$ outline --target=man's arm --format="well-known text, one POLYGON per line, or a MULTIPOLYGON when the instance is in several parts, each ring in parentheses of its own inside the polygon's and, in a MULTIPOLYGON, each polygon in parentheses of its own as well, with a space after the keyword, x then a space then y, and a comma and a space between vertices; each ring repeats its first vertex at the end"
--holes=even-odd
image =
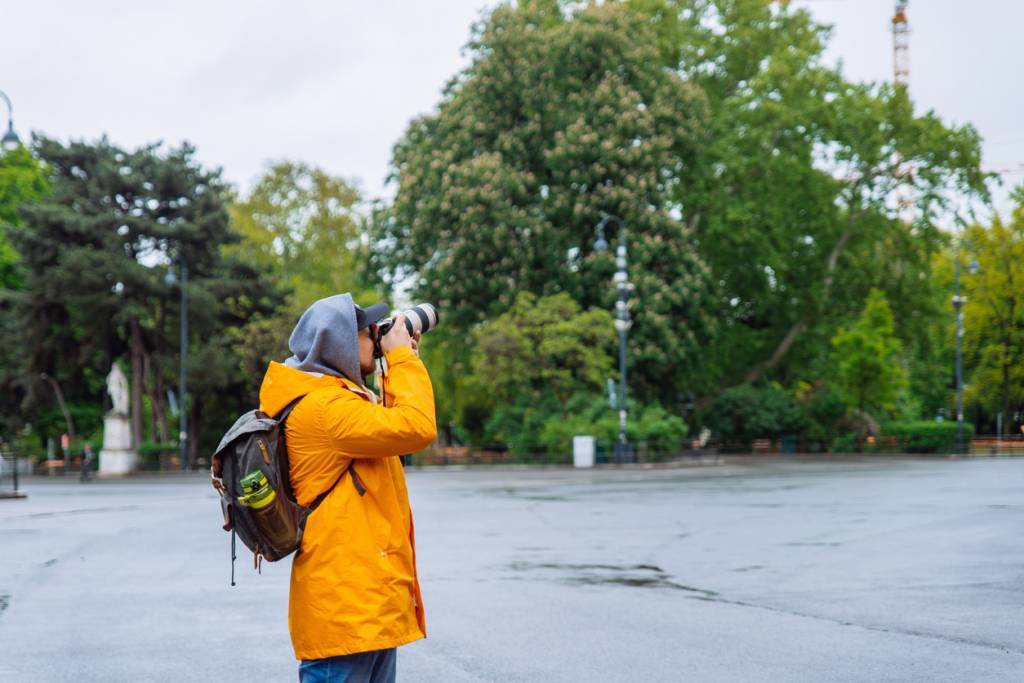
POLYGON ((387 407, 365 401, 354 394, 347 396, 343 394, 329 398, 321 415, 322 426, 329 435, 334 448, 346 457, 357 458, 386 457, 419 451, 434 441, 437 432, 434 398, 431 381, 423 363, 409 346, 399 346, 387 352, 388 372, 386 378, 387 407))

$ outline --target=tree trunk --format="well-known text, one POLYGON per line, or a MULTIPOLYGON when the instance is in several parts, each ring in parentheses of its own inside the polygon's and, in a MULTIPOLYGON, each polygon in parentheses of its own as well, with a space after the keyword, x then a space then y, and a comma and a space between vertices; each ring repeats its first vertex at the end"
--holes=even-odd
POLYGON ((68 435, 73 442, 76 438, 76 432, 73 420, 66 403, 62 391, 58 382, 47 374, 43 372, 40 376, 43 380, 49 383, 53 389, 60 408, 63 414, 68 435))
POLYGON ((189 432, 188 451, 189 469, 193 470, 196 468, 199 455, 199 438, 201 423, 201 398, 194 394, 191 400, 191 407, 189 413, 189 432))
POLYGON ((1001 428, 999 436, 1001 438, 1008 433, 1009 429, 1010 407, 1010 393, 1011 389, 1010 378, 1010 365, 1005 362, 1002 365, 1002 404, 1001 408, 1002 412, 1001 428))
POLYGON ((143 388, 144 395, 149 392, 151 403, 151 418, 149 422, 146 436, 150 442, 157 442, 158 440, 156 433, 156 416, 155 411, 156 405, 152 398, 151 363, 150 354, 143 350, 142 358, 143 364, 143 370, 142 372, 145 385, 143 388))
POLYGON ((143 438, 143 393, 144 371, 144 357, 145 353, 141 327, 136 316, 130 319, 130 349, 132 374, 131 385, 131 421, 133 445, 136 449, 141 445, 143 438))
POLYGON ((169 440, 168 426, 166 416, 166 404, 164 396, 163 378, 158 366, 152 362, 152 354, 146 354, 144 358, 146 367, 146 378, 151 378, 147 385, 150 394, 152 413, 152 420, 151 431, 156 431, 153 440, 166 444, 169 440))
POLYGON ((154 421, 161 442, 166 443, 170 441, 170 434, 167 416, 166 392, 159 360, 163 357, 163 345, 165 321, 165 310, 162 300, 158 305, 156 326, 153 338, 153 349, 152 358, 155 359, 152 366, 153 370, 152 397, 153 401, 154 421))

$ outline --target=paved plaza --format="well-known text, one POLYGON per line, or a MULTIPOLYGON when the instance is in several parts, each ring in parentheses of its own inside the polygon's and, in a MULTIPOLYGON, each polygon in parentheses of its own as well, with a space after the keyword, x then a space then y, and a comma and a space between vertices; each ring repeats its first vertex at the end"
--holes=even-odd
MULTIPOLYGON (((399 650, 399 681, 1020 681, 1024 673, 1024 460, 866 459, 803 461, 747 458, 712 466, 582 471, 485 469, 409 471, 429 638, 399 650)), ((0 681, 289 681, 298 679, 285 627, 289 560, 253 572, 251 558, 240 545, 237 588, 229 587, 229 536, 219 529, 219 507, 208 481, 197 474, 78 484, 76 477, 23 480, 28 499, 0 501, 0 681)))

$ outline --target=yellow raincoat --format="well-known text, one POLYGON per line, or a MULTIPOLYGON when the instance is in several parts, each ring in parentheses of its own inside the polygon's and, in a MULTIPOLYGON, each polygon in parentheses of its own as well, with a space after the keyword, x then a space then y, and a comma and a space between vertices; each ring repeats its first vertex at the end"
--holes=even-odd
POLYGON ((423 606, 416 570, 414 528, 400 456, 428 446, 436 436, 435 406, 431 383, 425 366, 410 348, 402 346, 387 353, 388 371, 382 386, 386 408, 371 391, 341 377, 312 375, 272 361, 260 389, 260 408, 274 416, 300 395, 307 394, 291 413, 286 423, 290 478, 297 501, 306 507, 321 493, 329 489, 351 462, 351 469, 307 520, 302 544, 293 561, 290 586, 289 627, 297 660, 309 660, 396 647, 426 636, 423 606), (357 481, 366 491, 360 496, 357 481))

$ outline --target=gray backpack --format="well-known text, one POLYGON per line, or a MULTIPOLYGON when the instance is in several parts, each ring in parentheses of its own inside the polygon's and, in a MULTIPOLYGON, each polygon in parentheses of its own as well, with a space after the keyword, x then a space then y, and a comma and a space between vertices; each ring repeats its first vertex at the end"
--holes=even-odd
POLYGON ((212 458, 211 467, 212 484, 219 493, 224 522, 223 529, 231 532, 231 585, 234 586, 235 535, 253 552, 254 566, 258 571, 263 560, 277 561, 300 549, 306 520, 349 471, 359 495, 365 495, 365 490, 350 462, 327 491, 322 492, 307 508, 297 503, 290 484, 284 424, 287 417, 304 396, 299 396, 275 418, 255 409, 240 416, 223 437, 212 458))

